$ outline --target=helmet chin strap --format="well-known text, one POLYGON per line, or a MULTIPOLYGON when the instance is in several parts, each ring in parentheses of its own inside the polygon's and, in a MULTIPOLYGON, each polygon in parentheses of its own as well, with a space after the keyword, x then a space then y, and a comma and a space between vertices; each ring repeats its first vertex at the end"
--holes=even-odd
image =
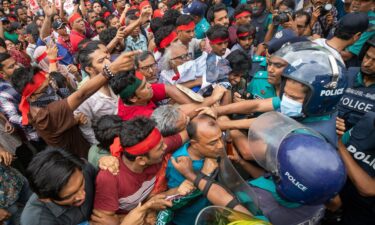
POLYGON ((326 85, 325 84, 325 88, 335 89, 337 87, 339 78, 339 70, 336 59, 332 55, 328 55, 328 58, 331 66, 332 72, 332 78, 331 82, 326 85))

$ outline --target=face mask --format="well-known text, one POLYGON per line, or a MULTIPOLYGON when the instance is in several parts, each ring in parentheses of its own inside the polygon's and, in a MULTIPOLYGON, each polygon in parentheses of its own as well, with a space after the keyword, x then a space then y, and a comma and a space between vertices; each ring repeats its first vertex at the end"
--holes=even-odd
POLYGON ((303 104, 289 98, 284 94, 281 102, 280 107, 281 113, 287 116, 292 117, 298 117, 302 116, 302 108, 303 104))

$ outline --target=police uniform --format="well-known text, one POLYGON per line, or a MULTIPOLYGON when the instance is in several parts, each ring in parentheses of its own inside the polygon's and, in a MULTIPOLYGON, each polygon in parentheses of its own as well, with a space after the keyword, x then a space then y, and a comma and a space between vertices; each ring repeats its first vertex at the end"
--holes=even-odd
POLYGON ((252 60, 252 67, 249 73, 250 77, 250 78, 254 77, 257 72, 260 71, 266 71, 267 67, 266 57, 261 56, 257 55, 253 55, 252 60))
POLYGON ((247 92, 252 96, 249 96, 253 99, 262 99, 271 98, 277 96, 276 91, 276 90, 273 85, 268 82, 268 72, 266 71, 258 71, 254 76, 252 80, 249 84, 247 88, 247 92))
POLYGON ((340 101, 338 107, 339 113, 339 117, 344 119, 345 121, 346 128, 350 129, 356 124, 365 113, 370 111, 375 112, 375 84, 369 85, 371 86, 366 87, 363 81, 363 75, 359 71, 358 67, 357 70, 353 69, 348 71, 352 71, 348 75, 349 81, 353 79, 353 85, 349 85, 340 101))
MULTIPOLYGON (((346 146, 348 151, 360 167, 371 177, 375 177, 375 130, 374 128, 375 112, 369 112, 364 115, 358 123, 350 132, 346 132, 343 137, 343 142, 346 146)), ((350 179, 348 179, 340 194, 341 199, 343 203, 343 212, 342 223, 346 225, 353 224, 360 225, 375 224, 375 197, 365 197, 360 194, 350 179)))
POLYGON ((297 203, 287 201, 280 197, 276 190, 275 183, 271 177, 266 175, 251 181, 249 183, 252 187, 252 189, 261 201, 259 201, 259 207, 266 218, 269 219, 272 224, 277 225, 283 225, 312 224, 317 224, 324 215, 324 206, 320 204, 321 205, 304 205, 297 203))

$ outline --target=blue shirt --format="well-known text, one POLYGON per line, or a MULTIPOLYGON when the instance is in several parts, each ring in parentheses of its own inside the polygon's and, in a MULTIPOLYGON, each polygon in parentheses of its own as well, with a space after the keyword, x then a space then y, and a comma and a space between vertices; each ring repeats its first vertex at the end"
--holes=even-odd
MULTIPOLYGON (((57 43, 56 44, 56 45, 58 49, 58 57, 62 57, 62 59, 58 62, 64 65, 69 65, 74 63, 74 60, 72 54, 64 47, 61 44, 57 43)), ((45 46, 47 44, 39 38, 36 43, 37 47, 41 46, 45 46)), ((49 36, 46 40, 48 41, 50 38, 49 36)))
POLYGON ((136 37, 136 39, 131 36, 128 36, 126 39, 125 43, 126 47, 125 52, 133 51, 138 50, 147 51, 147 40, 145 36, 141 34, 140 33, 137 39, 136 37))
MULTIPOLYGON (((202 209, 209 205, 209 200, 203 197, 192 201, 194 203, 175 212, 173 220, 173 224, 180 225, 190 225, 195 223, 195 219, 199 213, 202 209)), ((170 159, 166 169, 166 177, 168 181, 168 188, 175 188, 179 186, 186 178, 180 174, 173 166, 170 159)), ((181 147, 172 154, 172 157, 177 158, 181 156, 186 156, 190 157, 188 152, 188 148, 191 143, 187 142, 181 147)), ((199 171, 202 169, 204 162, 204 158, 199 160, 192 160, 192 166, 194 171, 199 171)))

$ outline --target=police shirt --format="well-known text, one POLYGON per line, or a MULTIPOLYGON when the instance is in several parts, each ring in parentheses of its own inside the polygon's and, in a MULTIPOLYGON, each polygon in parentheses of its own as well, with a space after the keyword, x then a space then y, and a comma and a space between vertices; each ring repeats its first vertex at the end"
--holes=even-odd
MULTIPOLYGON (((343 142, 346 146, 348 151, 360 167, 371 177, 375 177, 375 126, 374 122, 375 118, 375 112, 370 112, 365 114, 359 122, 350 131, 345 133, 343 137, 343 142)), ((350 179, 348 179, 340 194, 341 199, 343 203, 343 211, 344 209, 342 220, 343 224, 347 225, 352 224, 360 225, 375 224, 375 197, 365 197, 360 194, 350 179)))
MULTIPOLYGON (((339 117, 345 120, 345 124, 347 129, 352 128, 362 117, 366 112, 375 111, 375 84, 371 84, 370 86, 366 87, 363 81, 363 75, 359 72, 354 78, 354 83, 352 87, 350 86, 347 88, 338 105, 339 117)), ((351 74, 348 75, 350 78, 351 74)))
POLYGON ((258 71, 254 76, 252 80, 249 84, 247 88, 247 92, 251 94, 251 98, 254 99, 262 99, 271 98, 277 96, 276 91, 276 90, 273 85, 268 82, 268 72, 266 71, 258 71))

